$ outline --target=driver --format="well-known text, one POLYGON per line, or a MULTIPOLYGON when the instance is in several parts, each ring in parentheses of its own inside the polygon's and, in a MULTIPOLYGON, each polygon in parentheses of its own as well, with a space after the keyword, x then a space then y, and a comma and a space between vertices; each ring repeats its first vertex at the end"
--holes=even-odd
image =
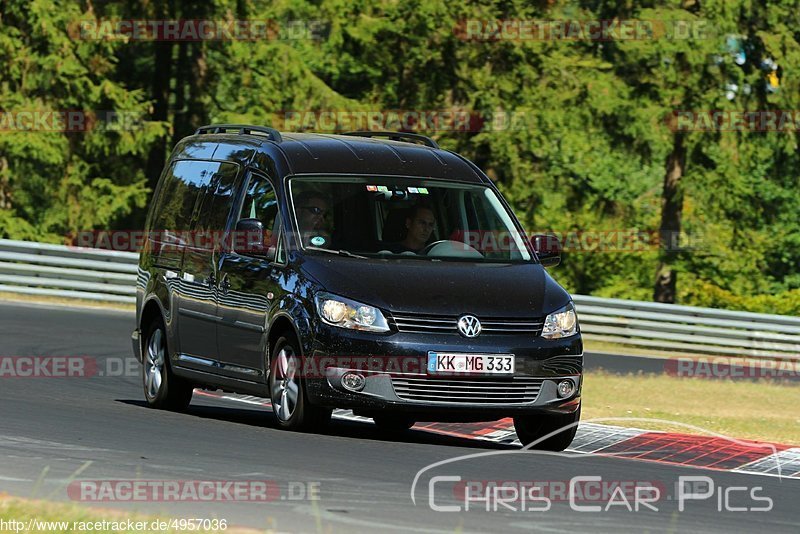
POLYGON ((398 253, 410 251, 419 254, 427 245, 435 228, 436 224, 434 213, 430 207, 418 204, 411 211, 405 221, 406 230, 406 236, 401 242, 397 243, 391 247, 392 252, 398 253))
POLYGON ((301 238, 304 246, 312 245, 314 246, 329 247, 331 237, 328 230, 327 219, 330 213, 330 209, 327 198, 321 193, 316 191, 308 191, 298 195, 295 201, 295 205, 297 213, 298 226, 301 233, 301 238))

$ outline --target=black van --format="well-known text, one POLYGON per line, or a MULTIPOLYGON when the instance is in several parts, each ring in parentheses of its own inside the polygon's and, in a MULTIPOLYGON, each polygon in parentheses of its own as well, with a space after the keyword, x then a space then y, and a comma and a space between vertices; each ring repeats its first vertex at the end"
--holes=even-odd
POLYGON ((330 420, 332 408, 348 408, 395 432, 411 427, 416 421, 489 421, 512 416, 520 441, 541 449, 564 450, 573 439, 580 415, 583 350, 577 317, 569 294, 544 269, 561 261, 557 241, 543 236, 528 237, 495 186, 473 163, 420 135, 390 132, 356 132, 340 135, 282 133, 267 127, 212 124, 179 142, 162 173, 146 222, 146 241, 140 257, 137 287, 137 327, 132 336, 134 351, 143 365, 144 394, 150 407, 186 409, 196 387, 270 398, 279 426, 292 429, 316 429, 330 420))

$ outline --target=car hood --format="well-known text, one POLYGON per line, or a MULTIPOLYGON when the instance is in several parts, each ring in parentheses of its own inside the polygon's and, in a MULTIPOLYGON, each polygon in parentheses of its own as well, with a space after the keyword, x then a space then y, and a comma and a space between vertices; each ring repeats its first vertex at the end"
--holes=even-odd
POLYGON ((565 305, 570 298, 567 292, 555 282, 539 263, 519 263, 509 264, 448 261, 363 259, 314 255, 305 257, 301 267, 305 274, 316 280, 326 291, 394 312, 424 313, 454 315, 470 313, 480 317, 542 317, 565 305))

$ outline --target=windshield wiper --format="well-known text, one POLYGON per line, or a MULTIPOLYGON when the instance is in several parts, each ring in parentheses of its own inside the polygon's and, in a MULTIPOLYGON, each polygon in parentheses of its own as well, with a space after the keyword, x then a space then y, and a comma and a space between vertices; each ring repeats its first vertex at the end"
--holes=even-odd
POLYGON ((349 251, 341 249, 337 250, 339 251, 336 251, 339 255, 353 258, 362 259, 368 259, 366 256, 355 254, 349 251))
POLYGON ((342 256, 360 259, 369 259, 365 256, 358 255, 346 250, 342 249, 336 250, 311 246, 306 246, 306 250, 311 250, 335 254, 342 256))

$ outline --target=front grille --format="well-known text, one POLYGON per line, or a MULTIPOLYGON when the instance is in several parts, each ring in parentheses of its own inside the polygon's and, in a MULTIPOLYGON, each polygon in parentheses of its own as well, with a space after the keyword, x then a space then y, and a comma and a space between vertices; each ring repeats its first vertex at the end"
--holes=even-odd
MULTIPOLYGON (((390 322, 399 332, 416 333, 433 333, 458 334, 457 325, 459 316, 423 314, 393 313, 390 322)), ((499 317, 478 317, 481 323, 481 335, 504 334, 528 334, 532 336, 537 336, 542 332, 543 321, 534 319, 499 317)))
POLYGON ((481 380, 453 380, 434 378, 401 376, 392 378, 392 382, 395 392, 399 398, 406 400, 431 402, 494 404, 503 404, 526 403, 535 401, 541 389, 543 383, 542 379, 522 377, 516 377, 504 380, 491 379, 481 380))

